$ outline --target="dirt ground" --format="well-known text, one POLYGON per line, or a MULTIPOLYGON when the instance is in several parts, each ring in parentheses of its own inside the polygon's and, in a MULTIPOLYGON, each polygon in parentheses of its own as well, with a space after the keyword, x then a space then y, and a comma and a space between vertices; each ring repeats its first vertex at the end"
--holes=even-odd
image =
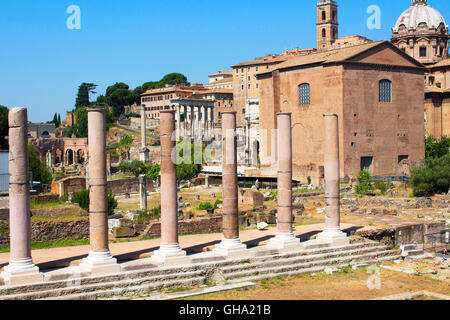
POLYGON ((412 275, 401 272, 378 268, 379 274, 379 288, 376 288, 377 282, 377 272, 372 272, 370 266, 356 270, 347 268, 336 274, 328 275, 324 272, 316 274, 310 274, 286 278, 279 278, 259 281, 257 288, 244 290, 239 290, 202 296, 192 299, 197 300, 368 300, 385 297, 392 295, 425 290, 431 292, 450 295, 450 278, 448 274, 444 279, 431 275, 412 275))

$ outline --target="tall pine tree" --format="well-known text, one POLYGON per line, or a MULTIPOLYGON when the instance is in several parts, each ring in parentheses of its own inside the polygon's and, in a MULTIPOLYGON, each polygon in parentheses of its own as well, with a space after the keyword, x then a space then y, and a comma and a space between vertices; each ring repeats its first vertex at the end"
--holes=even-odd
POLYGON ((75 105, 76 109, 80 107, 87 106, 85 107, 90 106, 90 102, 89 95, 90 93, 95 94, 97 93, 94 91, 97 86, 97 85, 90 83, 82 83, 79 87, 75 105))

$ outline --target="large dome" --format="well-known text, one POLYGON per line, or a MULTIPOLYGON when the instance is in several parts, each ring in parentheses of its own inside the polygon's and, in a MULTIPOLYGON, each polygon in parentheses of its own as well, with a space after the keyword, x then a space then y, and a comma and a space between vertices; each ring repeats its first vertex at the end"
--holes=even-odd
POLYGON ((396 33, 401 25, 405 25, 407 29, 416 29, 421 23, 425 23, 430 28, 438 28, 441 23, 446 27, 445 21, 442 15, 436 10, 427 4, 427 0, 412 0, 412 6, 405 11, 399 18, 393 30, 396 33))

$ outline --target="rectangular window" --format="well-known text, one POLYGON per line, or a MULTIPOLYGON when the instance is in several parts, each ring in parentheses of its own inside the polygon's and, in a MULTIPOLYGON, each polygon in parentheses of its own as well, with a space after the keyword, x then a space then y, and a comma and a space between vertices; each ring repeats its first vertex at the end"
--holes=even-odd
POLYGON ((365 170, 371 172, 373 160, 373 157, 362 157, 361 160, 361 170, 365 170))
POLYGON ((298 89, 299 95, 299 105, 309 105, 310 103, 310 86, 308 83, 304 83, 304 84, 299 85, 298 89))
POLYGON ((404 160, 408 160, 409 158, 409 156, 407 155, 399 155, 398 158, 398 164, 399 164, 404 160))
POLYGON ((255 67, 256 71, 258 71, 258 66, 255 67))
POLYGON ((391 91, 391 81, 389 80, 384 79, 379 81, 379 102, 383 102, 390 103, 392 94, 391 91))
POLYGON ((419 55, 421 56, 419 57, 426 57, 427 55, 427 47, 420 47, 419 51, 420 51, 419 55))

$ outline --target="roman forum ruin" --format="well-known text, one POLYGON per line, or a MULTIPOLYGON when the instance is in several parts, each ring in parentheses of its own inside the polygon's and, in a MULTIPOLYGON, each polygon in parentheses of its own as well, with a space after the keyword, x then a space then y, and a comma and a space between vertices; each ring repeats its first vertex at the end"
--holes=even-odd
MULTIPOLYGON (((325 155, 326 213, 325 228, 317 239, 300 243, 299 239, 295 238, 292 231, 292 134, 290 113, 278 113, 277 117, 279 126, 278 135, 279 144, 277 157, 278 165, 278 188, 279 192, 278 205, 277 234, 266 247, 258 250, 276 249, 281 252, 305 248, 318 243, 329 246, 348 244, 348 237, 340 230, 339 191, 339 145, 338 116, 334 114, 324 114, 325 136, 325 155)), ((10 137, 10 163, 11 181, 10 185, 11 203, 11 256, 9 264, 1 275, 6 283, 12 285, 42 282, 44 277, 33 263, 31 252, 31 244, 29 206, 30 201, 27 165, 27 145, 26 134, 27 112, 26 108, 13 108, 9 115, 10 137)), ((95 275, 121 273, 121 267, 110 253, 108 245, 106 171, 105 136, 106 132, 105 109, 92 108, 88 110, 89 169, 90 203, 89 210, 91 247, 87 257, 81 262, 80 269, 81 274, 95 275)), ((160 130, 161 134, 161 246, 148 261, 149 264, 164 266, 186 265, 191 263, 190 258, 180 247, 178 237, 178 205, 175 157, 176 143, 175 110, 163 110, 161 114, 160 130)), ((250 256, 250 252, 239 237, 236 133, 236 112, 230 111, 224 113, 222 122, 223 196, 223 239, 215 248, 211 254, 228 259, 250 256)))

